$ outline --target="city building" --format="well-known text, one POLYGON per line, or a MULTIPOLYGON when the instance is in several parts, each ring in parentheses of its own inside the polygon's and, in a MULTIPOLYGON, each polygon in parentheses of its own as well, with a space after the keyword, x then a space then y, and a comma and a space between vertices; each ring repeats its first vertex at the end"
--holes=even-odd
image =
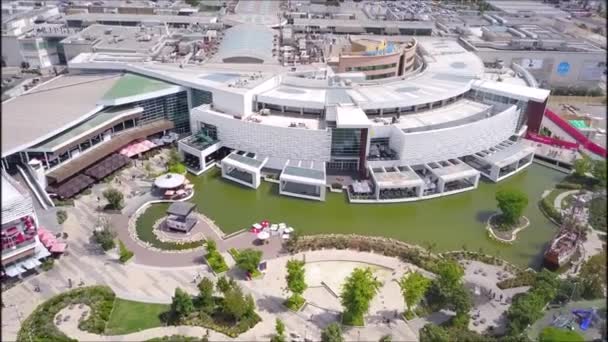
MULTIPOLYGON (((212 63, 202 66, 129 60, 127 53, 121 58, 108 58, 106 53, 83 53, 69 61, 70 74, 42 86, 5 104, 4 127, 16 131, 29 130, 28 134, 3 136, 3 167, 41 159, 47 181, 61 185, 94 163, 133 140, 173 130, 184 137, 177 143, 190 172, 200 174, 217 164, 226 178, 255 189, 267 174, 277 174, 281 194, 323 200, 327 184, 336 174, 356 179, 356 187, 348 188, 351 202, 394 202, 427 199, 475 189, 481 176, 497 182, 522 170, 532 162, 534 151, 519 141, 526 131, 539 132, 549 91, 528 86, 534 77, 497 79, 489 73, 480 59, 452 39, 417 37, 416 46, 422 68, 405 75, 369 80, 334 71, 330 66, 308 66, 299 72, 274 64, 212 63), (69 111, 49 108, 51 124, 23 126, 27 120, 12 120, 28 116, 27 103, 48 101, 48 96, 74 99, 69 111), (177 113, 156 114, 144 104, 164 96, 173 103, 183 93, 183 103, 177 113), (65 82, 84 77, 78 87, 60 86, 65 82), (105 73, 76 75, 72 73, 92 71, 105 73), (144 82, 145 86, 130 87, 133 83, 144 82), (142 94, 132 94, 137 89, 148 90, 142 94)), ((257 56, 257 51, 241 52, 240 57, 257 56)), ((258 44, 261 51, 266 45, 258 44)))
POLYGON ((2 228, 1 232, 2 244, 2 277, 14 278, 28 271, 34 269, 40 265, 40 260, 50 256, 50 253, 41 243, 38 236, 38 221, 29 192, 25 189, 5 172, 2 170, 2 228))

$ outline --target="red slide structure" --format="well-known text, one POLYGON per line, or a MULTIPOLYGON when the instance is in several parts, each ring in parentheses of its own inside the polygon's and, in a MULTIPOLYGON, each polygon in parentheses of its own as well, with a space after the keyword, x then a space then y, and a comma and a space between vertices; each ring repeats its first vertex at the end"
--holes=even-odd
MULTIPOLYGON (((559 127, 573 138, 575 139, 579 147, 604 158, 606 158, 606 149, 592 141, 584 135, 569 123, 551 110, 547 109, 545 111, 545 116, 559 127)), ((531 140, 567 148, 571 148, 572 143, 560 140, 542 136, 542 137, 533 133, 529 133, 527 137, 531 140), (539 138, 543 141, 540 141, 539 138)))

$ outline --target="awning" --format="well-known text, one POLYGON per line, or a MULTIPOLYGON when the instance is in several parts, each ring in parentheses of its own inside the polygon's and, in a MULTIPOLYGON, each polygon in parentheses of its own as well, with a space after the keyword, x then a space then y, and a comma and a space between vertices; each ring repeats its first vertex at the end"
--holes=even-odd
POLYGON ((52 253, 63 253, 67 247, 67 245, 66 243, 56 242, 51 246, 50 251, 52 253))
POLYGON ((117 134, 108 141, 100 143, 93 149, 88 150, 77 157, 58 167, 47 174, 47 178, 55 182, 61 182, 80 171, 92 165, 97 161, 106 156, 118 150, 130 142, 137 139, 145 138, 151 135, 174 128, 174 123, 165 119, 157 121, 124 131, 117 134))
POLYGON ((5 273, 10 277, 14 277, 26 271, 26 270, 22 268, 15 264, 7 267, 5 267, 5 273))
POLYGON ((110 174, 126 165, 130 162, 130 159, 124 155, 120 154, 113 154, 99 162, 95 165, 84 171, 84 175, 85 174, 97 180, 101 180, 110 174))
POLYGON ((19 263, 18 265, 27 269, 27 270, 31 270, 36 268, 36 267, 41 265, 41 263, 37 260, 31 258, 19 263))
POLYGON ((128 145, 120 150, 120 154, 130 158, 131 157, 150 150, 151 149, 156 148, 158 145, 149 140, 142 140, 144 141, 139 141, 128 145))
POLYGON ((57 194, 57 196, 64 199, 72 197, 77 194, 91 185, 95 182, 92 178, 88 176, 83 174, 79 174, 64 183, 57 186, 51 186, 46 189, 50 192, 57 194))

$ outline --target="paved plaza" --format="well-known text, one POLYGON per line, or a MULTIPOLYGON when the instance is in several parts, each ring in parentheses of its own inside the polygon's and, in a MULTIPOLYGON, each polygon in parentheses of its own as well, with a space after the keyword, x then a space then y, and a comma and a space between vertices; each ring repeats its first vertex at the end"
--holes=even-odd
MULTIPOLYGON (((76 200, 75 207, 67 208, 69 218, 63 225, 63 231, 68 234, 69 251, 58 260, 52 270, 26 278, 22 282, 3 292, 3 319, 2 340, 15 340, 21 321, 30 315, 37 305, 57 294, 67 291, 70 278, 74 286, 85 285, 109 285, 119 298, 152 303, 169 303, 176 287, 180 287, 192 294, 198 293, 194 279, 197 275, 214 278, 203 260, 204 250, 180 253, 159 252, 143 246, 130 235, 128 226, 138 208, 152 199, 148 194, 151 184, 136 166, 121 172, 110 184, 102 183, 94 186, 91 193, 76 200), (106 215, 118 236, 136 256, 125 265, 118 263, 116 250, 104 254, 99 246, 91 242, 91 236, 100 219, 100 215, 106 215), (119 214, 100 214, 99 207, 105 205, 102 194, 110 186, 116 187, 126 194, 126 208, 119 214), (40 286, 40 292, 33 291, 36 286, 40 286)), ((262 251, 268 266, 263 278, 247 282, 239 270, 232 270, 228 273, 237 280, 246 292, 254 296, 262 322, 235 340, 268 340, 274 331, 275 318, 280 318, 285 322, 288 335, 319 341, 322 328, 333 322, 340 321, 342 308, 338 296, 342 283, 355 267, 371 267, 382 285, 378 294, 371 303, 365 327, 344 327, 344 335, 347 340, 376 340, 387 334, 400 341, 412 341, 417 339, 419 329, 428 321, 422 318, 407 323, 397 315, 405 308, 397 281, 404 273, 416 270, 432 278, 433 274, 398 259, 372 253, 343 250, 325 250, 289 255, 282 252, 282 241, 277 237, 272 237, 269 244, 259 246, 254 244, 255 234, 245 232, 226 238, 210 220, 201 226, 201 232, 207 239, 214 239, 230 267, 235 263, 226 251, 230 248, 254 248, 262 251), (305 260, 308 288, 304 295, 308 303, 298 312, 289 311, 283 304, 288 295, 285 289, 286 262, 292 258, 305 260)), ((137 341, 167 335, 179 334, 200 337, 206 330, 198 327, 161 327, 121 336, 101 336, 79 331, 75 319, 61 324, 59 328, 70 337, 83 341, 137 341)), ((501 291, 496 288, 496 273, 500 268, 471 262, 466 267, 465 280, 469 286, 476 286, 501 293, 510 298, 513 294, 524 291, 524 288, 501 291), (478 275, 473 271, 482 267, 488 276, 478 275)), ((476 309, 488 322, 470 328, 481 332, 490 325, 501 327, 500 319, 508 305, 476 297, 476 309)), ((211 332, 211 340, 233 340, 223 334, 211 332)), ((439 322, 443 319, 432 316, 429 321, 439 322)))

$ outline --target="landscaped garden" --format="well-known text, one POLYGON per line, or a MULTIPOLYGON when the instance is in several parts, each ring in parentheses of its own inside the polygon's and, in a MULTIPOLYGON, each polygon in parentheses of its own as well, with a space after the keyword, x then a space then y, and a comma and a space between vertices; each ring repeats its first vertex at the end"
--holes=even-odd
MULTIPOLYGON (((83 304, 88 306, 90 313, 82 315, 78 325, 79 329, 99 335, 113 335, 126 334, 152 328, 169 325, 190 325, 204 327, 235 337, 256 325, 261 319, 255 311, 255 303, 251 295, 245 295, 240 287, 233 280, 221 277, 216 287, 223 296, 214 296, 215 283, 205 277, 199 285, 200 294, 193 297, 177 287, 172 305, 143 303, 116 298, 112 290, 106 286, 83 287, 60 294, 39 305, 29 317, 24 321, 18 334, 17 341, 73 341, 58 329, 57 324, 65 324, 63 319, 55 323, 55 318, 60 311, 67 307, 83 304)), ((75 321, 78 317, 69 317, 75 321)))
POLYGON ((142 241, 148 243, 152 246, 164 250, 183 250, 194 249, 202 246, 205 244, 205 240, 191 241, 192 242, 174 243, 159 240, 153 231, 155 223, 167 215, 166 212, 170 204, 168 203, 160 203, 149 206, 144 212, 140 214, 136 221, 136 230, 138 238, 142 241))
MULTIPOLYGON (((532 165, 524 171, 513 176, 498 184, 482 181, 476 190, 442 198, 417 202, 389 204, 350 204, 343 193, 328 193, 326 202, 307 201, 278 195, 277 184, 263 182, 257 190, 251 190, 222 179, 219 170, 213 169, 200 176, 188 175, 196 190, 192 202, 196 203, 198 210, 212 220, 227 234, 249 228, 253 223, 266 219, 272 222, 288 222, 305 235, 327 233, 373 235, 388 237, 420 245, 433 241, 436 251, 460 250, 464 244, 471 250, 496 255, 520 266, 540 267, 543 251, 537 247, 547 243, 555 232, 555 227, 535 205, 528 205, 522 214, 530 220, 530 227, 519 233, 517 242, 512 245, 501 244, 488 238, 485 229, 489 217, 496 212, 496 190, 503 188, 518 188, 525 192, 531 202, 538 200, 545 189, 551 189, 564 178, 564 174, 538 165, 532 165)), ((143 241, 154 240, 152 229, 153 223, 164 215, 166 205, 151 205, 138 220, 138 234, 143 241)))

